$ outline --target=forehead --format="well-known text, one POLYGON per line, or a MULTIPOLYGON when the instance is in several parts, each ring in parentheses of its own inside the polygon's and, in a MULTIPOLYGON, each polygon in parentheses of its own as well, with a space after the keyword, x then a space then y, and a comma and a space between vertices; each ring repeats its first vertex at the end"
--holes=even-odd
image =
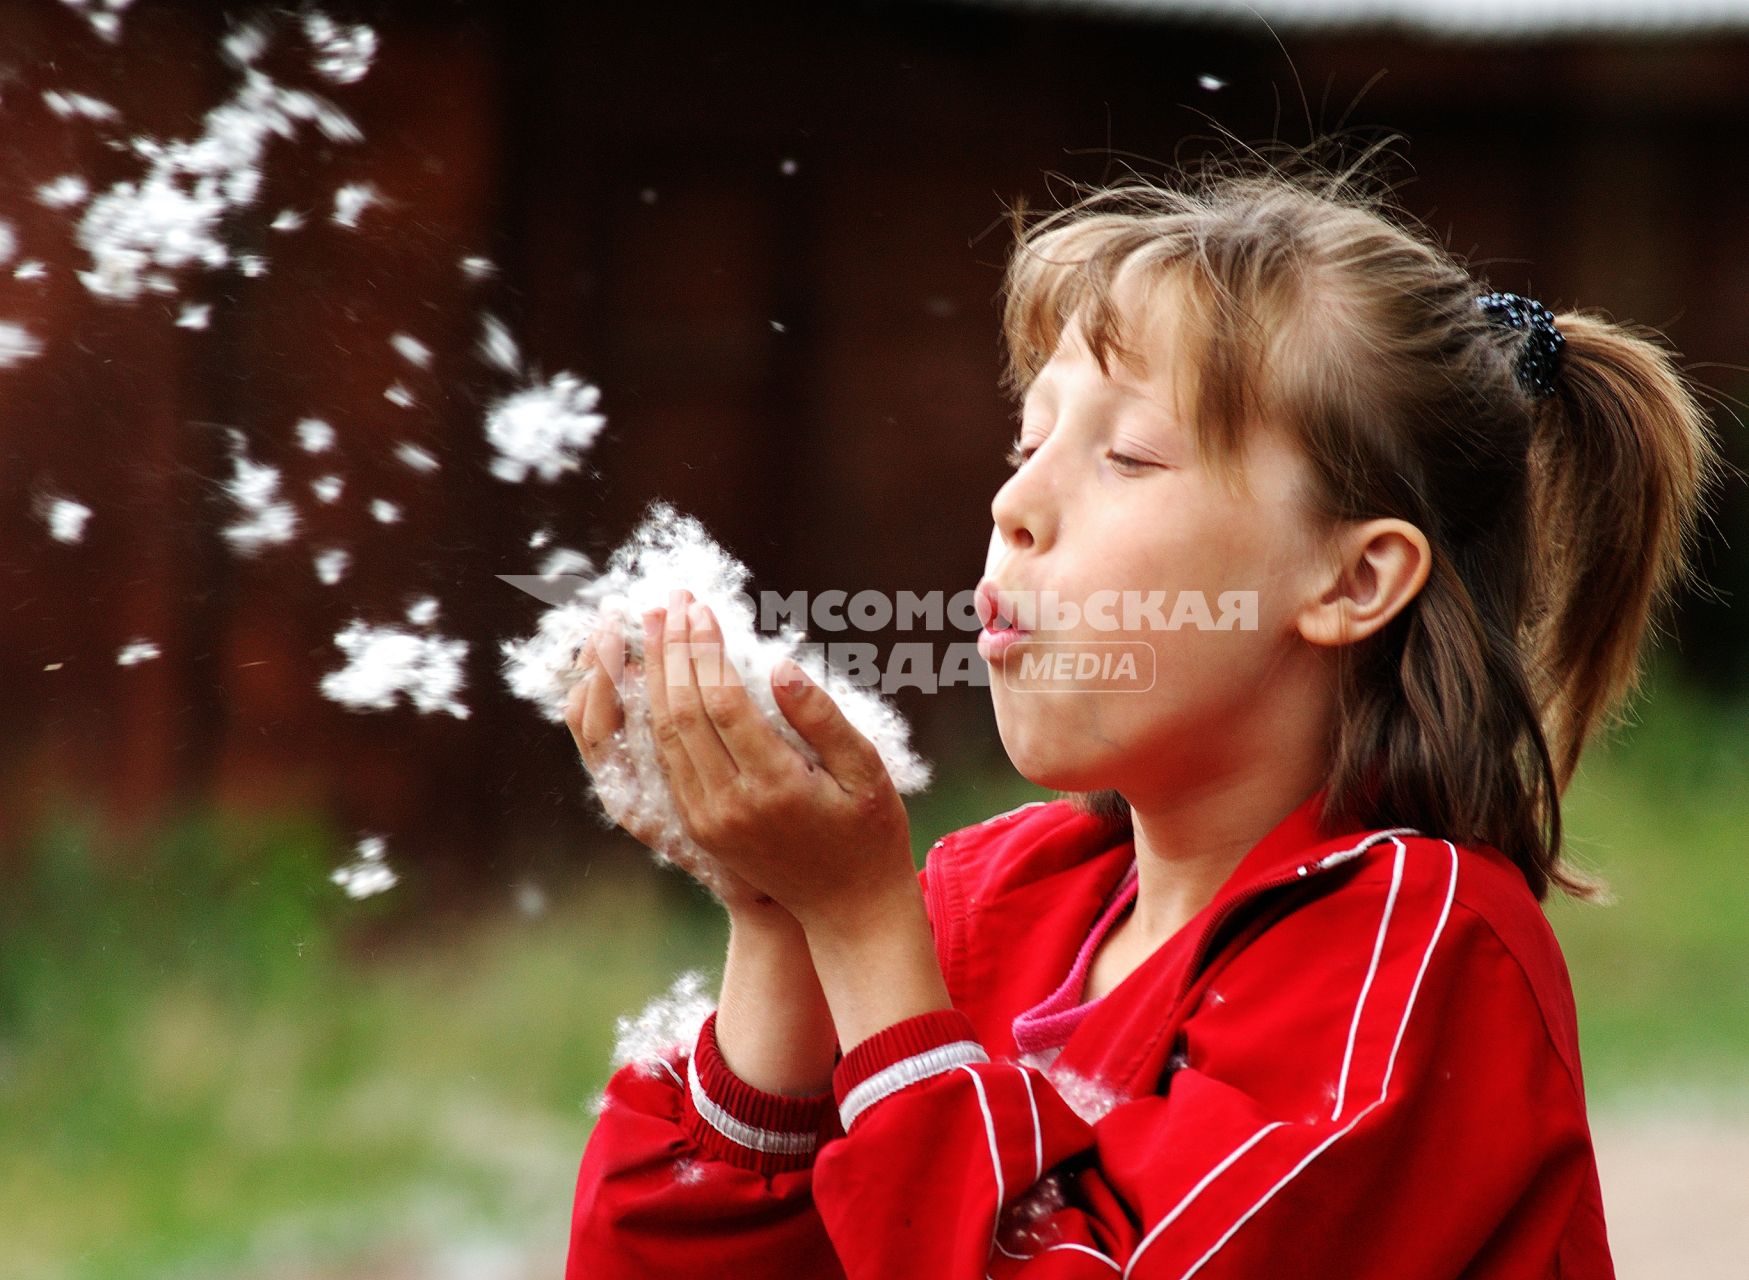
POLYGON ((1066 322, 1052 356, 1040 369, 1029 389, 1054 394, 1072 384, 1079 394, 1095 393, 1145 401, 1166 411, 1175 422, 1189 426, 1196 380, 1189 330, 1182 319, 1181 287, 1169 276, 1148 279, 1137 269, 1123 271, 1110 291, 1111 309, 1105 315, 1084 304, 1066 322), (1105 356, 1103 371, 1096 351, 1105 356))
POLYGON ((1201 293, 1189 283, 1187 269, 1151 266, 1131 260, 1120 268, 1110 288, 1108 323, 1101 323, 1099 310, 1083 304, 1065 325, 1051 358, 1042 366, 1028 390, 1047 402, 1069 395, 1124 404, 1142 400, 1160 410, 1149 417, 1189 436, 1198 460, 1237 496, 1255 497, 1262 493, 1301 501, 1310 488, 1306 462, 1296 441, 1280 423, 1252 416, 1230 434, 1213 431, 1197 415, 1203 375, 1201 355, 1209 350, 1202 323, 1201 293), (1102 372, 1093 350, 1103 342, 1107 348, 1106 370, 1102 372))

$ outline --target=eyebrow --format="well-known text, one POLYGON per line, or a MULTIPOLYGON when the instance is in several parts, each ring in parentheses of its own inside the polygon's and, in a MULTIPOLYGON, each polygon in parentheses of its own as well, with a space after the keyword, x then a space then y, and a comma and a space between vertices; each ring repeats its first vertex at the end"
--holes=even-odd
MULTIPOLYGON (((1174 410, 1170 409, 1157 400, 1139 390, 1106 377, 1100 380, 1100 392, 1110 391, 1130 400, 1139 401, 1157 414, 1169 429, 1175 432, 1182 432, 1184 428, 1174 410)), ((1048 378, 1043 369, 1029 385, 1022 402, 1036 391, 1049 396, 1054 400, 1058 394, 1057 384, 1048 378)))

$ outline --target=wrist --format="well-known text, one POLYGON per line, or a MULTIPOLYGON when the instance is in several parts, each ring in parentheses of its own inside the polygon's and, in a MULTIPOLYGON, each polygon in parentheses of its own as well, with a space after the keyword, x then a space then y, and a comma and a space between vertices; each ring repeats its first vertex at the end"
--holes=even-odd
POLYGON ((741 1079, 723 1057, 715 1032, 717 1013, 707 1016, 688 1064, 687 1086, 682 1101, 682 1123, 702 1151, 732 1164, 768 1174, 807 1168, 820 1142, 826 1140, 836 1126, 835 1100, 830 1085, 802 1096, 776 1094, 741 1079))
POLYGON ((814 968, 845 1052, 884 1027, 927 1012, 951 1009, 952 1004, 935 952, 934 940, 919 886, 913 880, 905 891, 871 901, 854 921, 808 921, 807 937, 814 968))
POLYGON ((775 940, 806 939, 802 927, 793 914, 773 900, 768 899, 762 902, 746 901, 729 905, 727 909, 731 932, 754 938, 767 938, 775 940))
POLYGON ((774 1094, 812 1094, 827 1087, 838 1049, 830 1011, 816 975, 805 935, 786 911, 777 916, 763 915, 751 919, 733 918, 715 1031, 722 1056, 731 1071, 757 1089, 774 1094))

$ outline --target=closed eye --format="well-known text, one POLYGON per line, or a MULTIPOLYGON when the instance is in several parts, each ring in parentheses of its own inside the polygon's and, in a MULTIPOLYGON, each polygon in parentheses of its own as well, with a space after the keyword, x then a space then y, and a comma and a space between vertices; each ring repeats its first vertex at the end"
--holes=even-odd
POLYGON ((1017 470, 1026 463, 1036 450, 1036 447, 1022 447, 1017 438, 1010 447, 1005 455, 1008 465, 1013 469, 1017 470))
POLYGON ((1121 470, 1133 472, 1159 465, 1145 460, 1139 459, 1110 450, 1104 455, 1116 466, 1121 470))

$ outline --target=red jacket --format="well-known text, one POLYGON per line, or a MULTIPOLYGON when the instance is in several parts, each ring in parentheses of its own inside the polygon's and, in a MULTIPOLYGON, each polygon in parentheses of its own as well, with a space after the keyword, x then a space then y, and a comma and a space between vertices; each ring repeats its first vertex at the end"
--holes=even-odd
POLYGON ((1134 859, 1134 845, 1061 801, 1034 803, 943 838, 920 876, 953 1009, 904 1020, 840 1055, 831 1092, 803 1099, 760 1093, 730 1074, 715 1047, 713 1013, 693 1044, 615 1073, 581 1163, 566 1280, 732 1277, 736 1280, 1049 1278, 1407 1280, 1605 1280, 1613 1275, 1583 1095, 1574 1003, 1559 944, 1521 874, 1499 851, 1396 830, 1319 835, 1314 794, 1251 849, 1211 903, 1093 1008, 1048 1069, 1016 1062, 1012 1020, 1062 983, 1093 922, 1134 859))

